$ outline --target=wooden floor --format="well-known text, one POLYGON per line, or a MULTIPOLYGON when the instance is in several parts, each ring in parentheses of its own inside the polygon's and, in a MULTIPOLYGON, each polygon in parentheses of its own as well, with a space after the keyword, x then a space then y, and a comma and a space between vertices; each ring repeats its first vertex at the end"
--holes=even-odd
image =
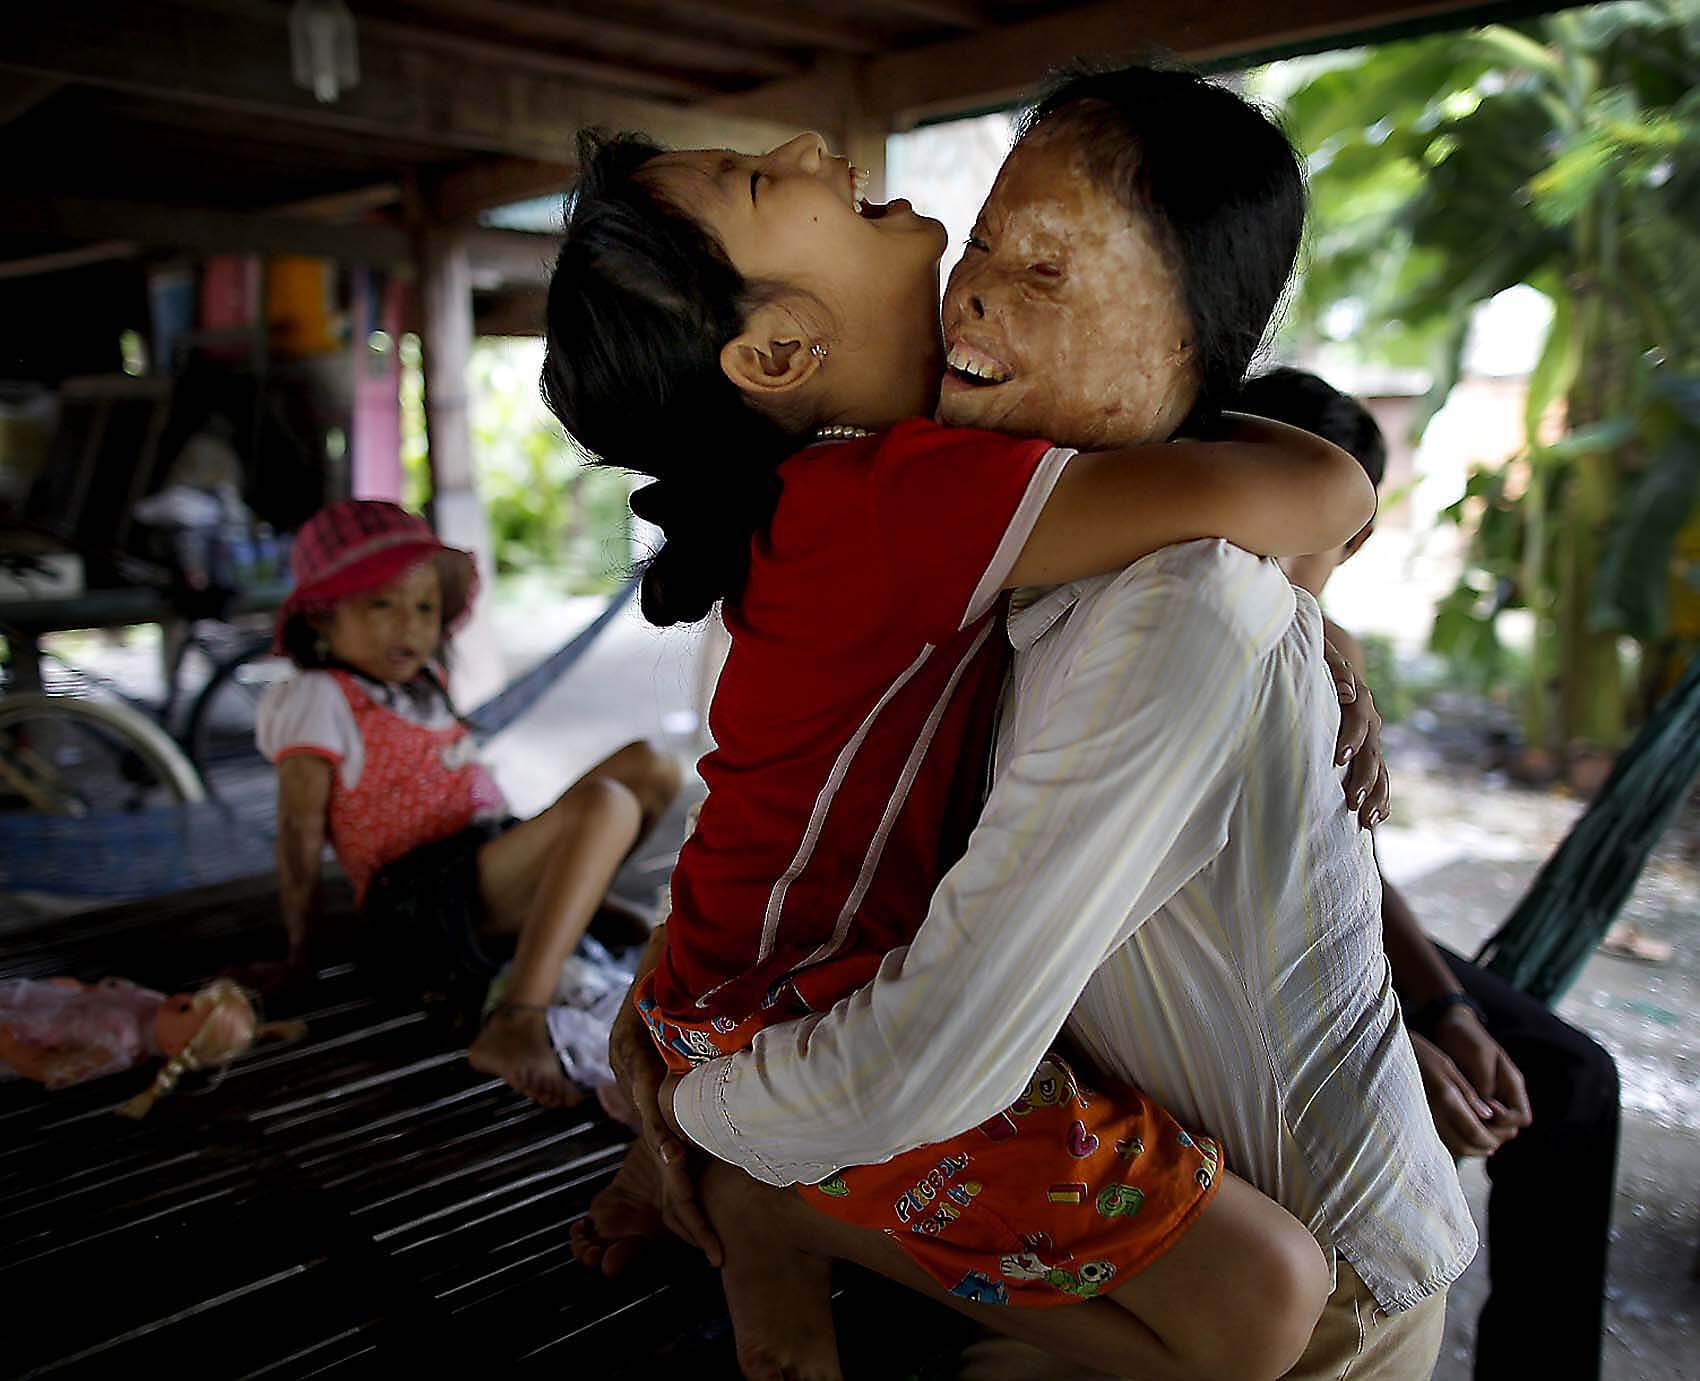
MULTIPOLYGON (((596 1111, 546 1112, 469 1069, 463 1039, 419 1008, 381 996, 371 974, 351 963, 326 971, 302 1010, 268 1012, 307 1020, 305 1042, 255 1049, 215 1085, 189 1083, 139 1124, 111 1111, 151 1077, 140 1070, 51 1095, 23 1082, 0 1084, 0 1372, 12 1376, 149 1376, 173 1369, 198 1377, 267 1377, 494 1374, 613 1378, 679 1374, 701 1381, 736 1375, 718 1282, 706 1267, 675 1254, 616 1284, 578 1268, 567 1249, 568 1228, 617 1167, 629 1135, 596 1111)), ((264 881, 124 905, 5 937, 0 977, 119 974, 167 991, 182 990, 275 941, 276 897, 264 881)), ((954 1317, 859 1278, 837 1296, 847 1375, 878 1379, 932 1376, 962 1337, 954 1317)))

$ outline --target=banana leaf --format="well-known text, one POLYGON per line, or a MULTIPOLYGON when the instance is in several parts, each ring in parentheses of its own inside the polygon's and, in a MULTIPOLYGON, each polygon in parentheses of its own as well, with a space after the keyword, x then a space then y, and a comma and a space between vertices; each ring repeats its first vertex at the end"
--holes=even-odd
POLYGON ((1549 1006, 1565 993, 1631 893, 1651 853, 1700 774, 1700 658, 1696 661, 1619 758, 1605 785, 1544 866, 1510 917, 1481 948, 1475 961, 1549 1006))

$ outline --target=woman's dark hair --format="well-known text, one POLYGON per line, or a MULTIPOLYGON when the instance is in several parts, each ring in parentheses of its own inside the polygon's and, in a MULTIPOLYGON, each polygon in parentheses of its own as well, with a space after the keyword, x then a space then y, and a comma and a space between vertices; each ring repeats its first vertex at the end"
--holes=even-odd
POLYGON ((1132 212, 1149 217, 1174 252, 1191 321, 1200 388, 1199 399, 1182 429, 1196 431, 1210 426, 1238 393, 1292 272, 1303 232, 1306 199, 1302 171, 1288 139, 1266 114, 1231 90, 1186 70, 1138 65, 1112 70, 1075 69, 1060 74, 1019 123, 1017 143, 1042 129, 1065 129, 1077 142, 1092 178, 1132 212))
POLYGON ((565 238, 551 278, 546 307, 546 354, 540 381, 545 402, 575 441, 599 463, 639 472, 656 480, 632 495, 633 512, 663 529, 666 540, 644 569, 641 603, 646 618, 660 626, 701 620, 721 598, 737 598, 747 578, 752 538, 766 529, 780 495, 779 464, 799 442, 750 406, 720 368, 721 347, 737 336, 765 289, 745 282, 711 234, 666 200, 640 176, 644 167, 664 149, 639 135, 582 132, 578 142, 579 177, 568 195, 565 238))
POLYGON ((1374 485, 1380 488, 1386 468, 1386 443, 1382 430, 1367 408, 1311 372, 1281 366, 1248 380, 1239 399, 1232 405, 1235 410, 1293 425, 1330 441, 1356 458, 1374 485))

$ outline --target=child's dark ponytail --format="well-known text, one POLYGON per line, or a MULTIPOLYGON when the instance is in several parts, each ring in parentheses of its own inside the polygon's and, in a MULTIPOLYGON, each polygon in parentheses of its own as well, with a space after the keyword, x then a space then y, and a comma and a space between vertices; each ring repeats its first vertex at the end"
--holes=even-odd
POLYGON ((568 433, 599 462, 655 477, 632 497, 633 512, 663 529, 666 541, 645 568, 641 604, 646 618, 660 626, 701 620, 720 599, 738 597, 747 578, 751 540, 767 528, 780 494, 779 464, 799 443, 749 405, 720 368, 720 348, 738 334, 756 297, 710 234, 662 199, 637 176, 663 149, 640 136, 583 133, 579 137, 579 178, 569 195, 565 238, 548 291, 543 396, 568 433))

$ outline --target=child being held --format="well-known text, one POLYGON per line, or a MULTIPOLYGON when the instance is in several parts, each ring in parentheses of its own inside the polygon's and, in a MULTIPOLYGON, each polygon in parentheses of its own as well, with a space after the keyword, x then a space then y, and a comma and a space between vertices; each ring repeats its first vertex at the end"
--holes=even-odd
POLYGON ((469 1049, 470 1062, 545 1106, 567 1106, 580 1096, 563 1074, 544 1017, 565 961, 599 907, 622 860, 672 800, 680 781, 676 762, 645 742, 632 742, 591 769, 538 816, 516 822, 449 698, 443 678, 450 636, 469 613, 478 582, 470 554, 441 544, 424 522, 391 503, 350 499, 321 511, 303 527, 291 556, 295 587, 277 616, 276 650, 294 663, 299 673, 267 691, 257 718, 258 745, 278 769, 278 873, 291 970, 308 970, 318 927, 315 899, 327 840, 345 870, 383 960, 420 988, 475 1002, 497 972, 503 939, 517 941, 509 990, 469 1049))
MULTIPOLYGON (((644 575, 644 612, 657 624, 694 621, 720 602, 732 646, 710 710, 716 749, 700 766, 711 792, 672 878, 672 917, 633 999, 674 1072, 756 1045, 767 1028, 848 1000, 907 944, 965 838, 1004 674, 1003 591, 1111 573, 1171 544, 1215 534, 1272 555, 1342 540, 1369 516, 1374 496, 1354 462, 1302 433, 1241 424, 1170 442, 1189 412, 1216 420, 1199 359, 1233 356, 1234 383, 1267 325, 1296 251, 1303 189, 1291 148, 1263 116, 1228 92, 1206 89, 1231 142, 1273 168, 1269 248, 1239 246, 1226 310, 1191 319, 1166 221, 1100 217, 1119 259, 1132 328, 1057 341, 1119 373, 1104 401, 1146 426, 1130 443, 1093 452, 929 421, 944 362, 936 304, 943 229, 902 202, 867 207, 854 169, 809 134, 758 157, 711 149, 668 152, 640 138, 581 139, 580 172, 549 297, 545 397, 590 454, 655 478, 632 502, 667 538, 644 575)), ((1306 1228, 1224 1169, 1218 1148, 1128 1086, 1087 1087, 1053 1054, 1000 1116, 786 1195, 771 1230, 715 1221, 726 1248, 723 1278, 743 1352, 798 1347, 787 1374, 837 1375, 822 1258, 850 1258, 954 1305, 1009 1304, 988 1319, 1082 1366, 1150 1376, 1276 1377, 1302 1352, 1328 1289, 1322 1257, 1306 1228)), ((1010 271, 1042 312, 1067 303, 1062 232, 1010 271)), ((1000 403, 1027 394, 1013 363, 963 352, 994 428, 1000 403)), ((618 1245, 593 1210, 574 1238, 587 1262, 618 1245)), ((958 951, 964 971, 990 959, 966 933, 958 951)), ((1229 181, 1211 204, 1262 204, 1229 181)), ((881 1054, 899 1072, 927 1052, 891 1048, 881 1054)), ((633 1201, 645 1170, 628 1162, 633 1201)))

